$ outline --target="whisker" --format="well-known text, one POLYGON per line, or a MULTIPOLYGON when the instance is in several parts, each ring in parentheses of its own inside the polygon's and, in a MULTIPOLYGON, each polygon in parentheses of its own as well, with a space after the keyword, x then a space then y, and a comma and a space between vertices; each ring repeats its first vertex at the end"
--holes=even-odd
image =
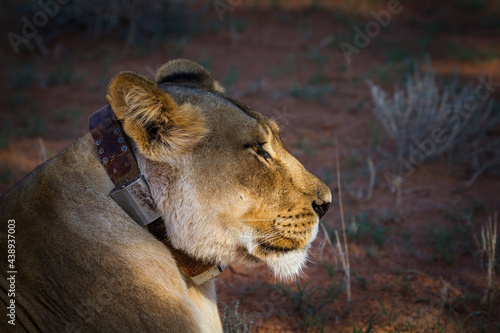
MULTIPOLYGON (((278 239, 275 240, 267 244, 267 247, 266 245, 265 249, 269 249, 271 247, 279 241, 278 239)), ((282 251, 283 255, 284 253, 284 248, 282 251)))
POLYGON ((277 231, 272 229, 268 229, 270 230, 264 230, 260 232, 259 232, 254 236, 257 238, 267 237, 269 235, 278 235, 277 231))
POLYGON ((266 234, 272 233, 276 233, 277 232, 273 226, 269 226, 263 229, 258 231, 255 235, 256 237, 260 237, 266 234))
POLYGON ((277 235, 276 235, 272 237, 268 237, 260 241, 252 247, 249 251, 251 251, 258 246, 267 245, 266 248, 267 248, 281 239, 281 236, 277 235))

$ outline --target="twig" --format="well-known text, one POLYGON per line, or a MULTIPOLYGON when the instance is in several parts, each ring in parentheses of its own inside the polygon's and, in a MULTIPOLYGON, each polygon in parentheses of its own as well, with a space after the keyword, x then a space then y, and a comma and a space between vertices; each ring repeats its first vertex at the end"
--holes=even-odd
POLYGON ((401 185, 402 185, 403 179, 401 176, 397 175, 392 179, 390 186, 391 186, 391 191, 392 193, 396 192, 396 200, 395 205, 398 209, 401 203, 402 196, 401 185))
POLYGON ((403 191, 402 190, 402 195, 408 195, 413 193, 424 192, 429 192, 434 190, 436 188, 434 188, 427 186, 417 186, 419 187, 415 187, 407 189, 403 191))
POLYGON ((343 237, 344 247, 344 252, 342 251, 337 231, 335 231, 337 241, 337 245, 340 251, 341 259, 342 264, 344 269, 346 282, 346 290, 347 294, 348 306, 350 306, 351 298, 350 273, 349 255, 347 241, 346 236, 346 232, 343 208, 342 197, 342 190, 340 178, 339 154, 338 151, 338 139, 336 133, 335 137, 336 147, 336 159, 337 183, 339 202, 340 215, 341 219, 343 237))
MULTIPOLYGON (((325 235, 325 237, 323 241, 320 246, 320 252, 319 257, 320 255, 320 260, 323 261, 323 257, 322 257, 325 244, 326 244, 327 242, 335 253, 335 248, 331 241, 331 239, 327 230, 323 223, 320 223, 320 224, 325 235)), ((336 258, 334 255, 335 261, 335 269, 337 269, 338 263, 336 258)))
POLYGON ((238 272, 230 265, 226 267, 230 272, 236 275, 244 276, 245 277, 249 277, 249 275, 247 274, 242 273, 238 272))
POLYGON ((441 290, 441 299, 444 303, 449 304, 456 300, 458 298, 462 296, 463 294, 461 291, 446 280, 441 276, 439 278, 442 284, 443 284, 443 288, 441 290), (450 291, 449 295, 448 296, 448 291, 450 291))
POLYGON ((43 140, 40 136, 39 138, 40 150, 40 154, 43 163, 46 162, 47 158, 46 151, 43 140))
POLYGON ((375 167, 371 158, 369 157, 368 156, 367 161, 370 173, 370 181, 368 191, 366 197, 367 201, 368 200, 371 198, 373 190, 375 183, 376 172, 375 167))
POLYGON ((350 305, 351 298, 350 283, 350 270, 348 256, 342 248, 341 245, 337 230, 335 230, 335 233, 337 249, 345 273, 344 277, 346 286, 346 290, 348 303, 350 305))
POLYGON ((496 246, 497 234, 497 213, 495 211, 494 219, 493 223, 490 215, 487 225, 481 227, 482 246, 483 250, 486 254, 488 260, 487 265, 487 288, 484 295, 482 301, 483 305, 487 301, 489 293, 491 289, 493 280, 492 277, 493 270, 495 263, 496 246))
POLYGON ((492 162, 484 165, 476 171, 468 181, 462 185, 450 191, 453 193, 461 192, 471 187, 475 182, 478 177, 486 170, 491 167, 496 165, 500 165, 500 161, 494 161, 492 162))

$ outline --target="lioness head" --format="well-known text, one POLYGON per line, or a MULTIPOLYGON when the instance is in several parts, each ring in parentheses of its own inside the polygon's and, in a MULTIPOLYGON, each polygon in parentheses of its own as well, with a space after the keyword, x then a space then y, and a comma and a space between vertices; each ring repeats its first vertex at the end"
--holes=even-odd
POLYGON ((331 192, 324 183, 305 169, 285 148, 280 139, 278 126, 275 122, 226 95, 223 89, 202 66, 187 60, 173 60, 162 66, 158 71, 155 82, 133 72, 122 72, 110 82, 108 100, 116 115, 122 122, 125 131, 134 143, 139 166, 147 178, 152 194, 165 221, 168 235, 173 245, 202 260, 219 263, 267 264, 277 277, 288 278, 300 272, 305 261, 308 248, 317 233, 319 220, 328 209, 331 201, 331 192))

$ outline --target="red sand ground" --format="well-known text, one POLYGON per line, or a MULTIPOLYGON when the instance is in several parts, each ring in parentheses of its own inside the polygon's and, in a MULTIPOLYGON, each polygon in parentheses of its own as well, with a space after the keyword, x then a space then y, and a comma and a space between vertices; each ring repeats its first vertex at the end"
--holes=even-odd
MULTIPOLYGON (((348 230, 349 257, 351 268, 351 301, 349 305, 344 285, 344 274, 338 256, 321 233, 315 242, 305 274, 298 282, 307 291, 301 298, 296 282, 282 283, 274 279, 266 268, 229 267, 217 281, 220 304, 232 305, 239 299, 239 310, 256 319, 255 330, 259 332, 345 331, 410 332, 500 331, 499 279, 495 274, 490 300, 482 305, 480 301, 486 289, 486 274, 477 242, 480 228, 493 213, 500 210, 500 178, 486 172, 467 190, 452 192, 468 179, 458 178, 441 162, 426 162, 402 183, 402 203, 396 208, 396 198, 383 176, 391 160, 380 151, 395 152, 394 145, 376 121, 371 111, 373 105, 364 79, 369 78, 389 89, 402 81, 404 61, 420 58, 427 52, 432 56, 432 66, 438 73, 447 75, 456 70, 466 82, 485 72, 500 80, 500 59, 455 59, 452 46, 499 52, 498 31, 478 28, 466 13, 454 11, 453 6, 442 5, 434 12, 423 5, 407 6, 381 34, 373 38, 369 46, 353 57, 353 62, 348 67, 338 45, 341 41, 352 42, 347 26, 353 24, 363 27, 371 18, 365 15, 352 20, 342 10, 363 14, 384 9, 384 5, 364 2, 357 8, 342 8, 344 1, 325 1, 327 9, 291 11, 278 8, 253 9, 248 3, 237 6, 220 24, 219 30, 186 39, 185 47, 176 52, 172 47, 160 46, 139 57, 136 50, 123 52, 123 44, 100 41, 85 43, 74 37, 56 41, 51 50, 60 49, 60 57, 36 58, 27 54, 15 57, 6 50, 9 62, 2 62, 1 70, 5 77, 22 70, 28 64, 33 65, 34 85, 12 89, 5 88, 0 105, 2 123, 17 128, 8 147, 0 151, 2 192, 7 190, 44 160, 53 156, 87 131, 87 116, 105 103, 106 85, 112 75, 122 70, 133 70, 146 75, 171 58, 181 56, 207 63, 215 78, 223 84, 229 82, 229 91, 256 110, 277 119, 282 129, 282 138, 289 149, 308 169, 328 182, 334 193, 338 192, 335 174, 335 148, 339 148, 344 208, 348 230), (49 85, 43 83, 57 71, 61 59, 70 59, 70 70, 76 78, 72 83, 49 85), (371 158, 377 167, 376 182, 371 199, 358 199, 356 193, 366 194, 369 182, 367 158, 371 158), (448 26, 465 23, 467 31, 459 34, 445 29, 425 29, 444 20, 448 26), (313 60, 314 49, 326 60, 322 66, 313 60), (305 100, 316 89, 321 99, 305 100), (367 231, 363 227, 376 225, 378 229, 367 231)), ((333 230, 340 230, 339 203, 337 197, 323 221, 334 243, 333 230)), ((291 7, 298 8, 302 2, 296 0, 291 7)), ((499 91, 494 92, 494 97, 500 98, 499 91)))

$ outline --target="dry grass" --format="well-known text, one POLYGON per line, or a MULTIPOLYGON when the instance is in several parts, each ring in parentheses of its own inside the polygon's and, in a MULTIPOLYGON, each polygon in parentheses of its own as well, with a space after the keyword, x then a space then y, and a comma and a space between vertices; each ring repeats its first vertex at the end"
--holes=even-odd
POLYGON ((500 140, 495 140, 488 136, 488 131, 500 123, 500 112, 492 112, 493 102, 489 93, 493 88, 487 84, 487 78, 478 79, 477 86, 471 82, 461 88, 455 75, 448 84, 440 84, 434 71, 430 70, 429 63, 422 72, 416 64, 413 71, 408 77, 403 89, 396 87, 392 98, 378 86, 368 81, 375 106, 374 114, 389 136, 395 141, 398 155, 410 159, 411 163, 416 164, 412 159, 421 163, 430 158, 438 156, 445 156, 450 165, 458 165, 473 171, 477 171, 493 163, 500 163, 500 140))
POLYGON ((481 227, 482 252, 486 257, 487 274, 486 278, 487 282, 487 288, 481 303, 486 303, 489 297, 491 290, 493 286, 493 275, 494 267, 496 264, 495 258, 496 254, 497 226, 497 215, 495 212, 494 218, 492 223, 491 215, 487 224, 481 227))
POLYGON ((344 275, 346 291, 347 295, 348 306, 350 306, 351 300, 351 293, 350 270, 349 253, 346 235, 346 231, 344 215, 342 199, 342 190, 340 178, 340 167, 339 162, 338 143, 338 139, 336 135, 335 140, 336 144, 336 162, 337 182, 339 202, 343 241, 343 248, 340 241, 339 236, 337 231, 335 231, 337 251, 344 271, 344 275))
MULTIPOLYGON (((342 199, 342 189, 341 185, 338 146, 337 144, 336 149, 336 163, 337 183, 339 203, 339 209, 341 221, 342 235, 342 241, 341 241, 337 230, 334 230, 335 238, 335 246, 332 242, 332 239, 325 226, 322 222, 320 225, 325 235, 325 237, 320 246, 319 255, 320 259, 323 260, 323 253, 325 245, 328 244, 331 248, 342 265, 342 269, 344 272, 344 281, 347 298, 348 307, 350 307, 351 301, 351 289, 349 251, 347 242, 345 222, 342 199)), ((337 136, 334 141, 338 143, 337 136)), ((337 260, 335 260, 335 265, 337 268, 337 260)), ((348 312, 349 308, 345 311, 348 312)))
POLYGON ((241 315, 238 311, 239 301, 237 301, 232 309, 227 305, 225 303, 223 310, 222 317, 221 319, 224 333, 250 333, 252 330, 254 322, 254 319, 247 319, 245 310, 241 315))

